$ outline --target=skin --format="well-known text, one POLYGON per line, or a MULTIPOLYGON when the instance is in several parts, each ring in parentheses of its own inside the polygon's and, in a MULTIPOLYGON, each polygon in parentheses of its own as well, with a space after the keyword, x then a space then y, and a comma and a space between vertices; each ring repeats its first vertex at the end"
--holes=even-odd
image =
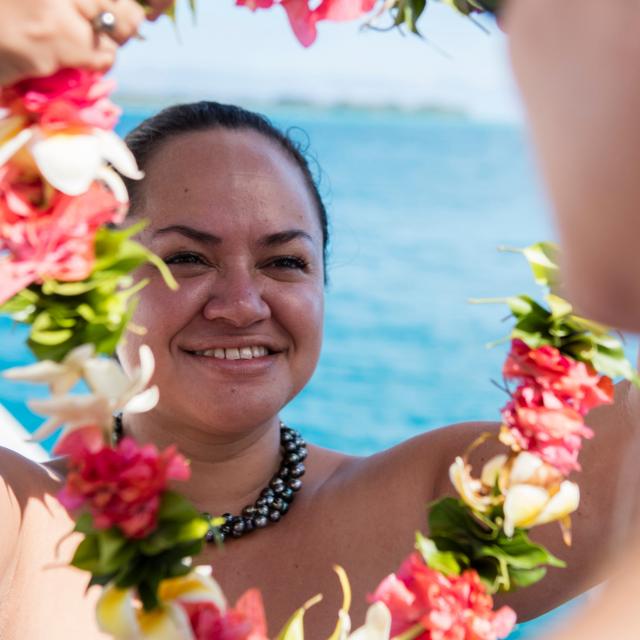
POLYGON ((139 28, 145 17, 154 21, 165 10, 173 4, 174 0, 149 0, 147 12, 134 0, 3 0, 0 12, 0 85, 8 85, 25 78, 51 75, 60 68, 80 67, 98 71, 107 71, 114 63, 118 47, 137 34, 139 28), (112 12, 116 19, 116 28, 112 34, 96 34, 90 21, 102 11, 112 12))
MULTIPOLYGON (((181 135, 166 142, 146 166, 147 182, 139 215, 151 219, 142 240, 168 262, 181 287, 177 293, 170 293, 151 267, 138 274, 151 280, 142 293, 135 321, 148 327, 145 337, 130 334, 117 353, 126 370, 135 365, 140 342, 150 344, 157 362, 155 380, 162 394, 158 406, 149 413, 124 415, 125 430, 141 441, 152 441, 161 448, 173 442, 192 461, 192 480, 178 487, 202 511, 237 513, 256 496, 279 465, 278 412, 306 384, 316 365, 321 343, 323 296, 322 239, 316 212, 298 167, 272 142, 251 131, 208 131, 181 135), (261 361, 218 361, 188 352, 235 342, 267 343, 275 353, 261 361), (277 243, 272 235, 293 230, 303 233, 277 243), (175 230, 176 224, 197 229, 200 236, 175 230)), ((448 466, 478 434, 498 425, 473 423, 432 431, 369 458, 352 457, 310 445, 303 487, 286 517, 278 524, 219 549, 209 546, 195 562, 211 564, 231 603, 249 587, 261 588, 273 637, 294 609, 316 593, 324 593, 324 601, 307 614, 308 638, 328 637, 342 598, 331 565, 340 564, 348 571, 354 594, 352 612, 354 627, 363 622, 367 594, 412 551, 415 530, 425 530, 425 504, 450 492, 448 466)), ((48 471, 8 451, 1 452, 0 519, 13 532, 0 550, 0 634, 10 640, 27 637, 46 638, 99 637, 91 620, 93 591, 84 596, 85 576, 67 567, 48 573, 43 566, 68 561, 71 544, 55 556, 55 544, 73 525, 52 498, 64 479, 61 467, 48 471), (44 598, 32 588, 44 575, 53 597, 44 598)), ((611 514, 617 495, 618 469, 624 459, 625 446, 632 442, 636 396, 621 386, 616 407, 594 414, 598 445, 589 444, 583 454, 583 501, 575 522, 575 545, 564 550, 555 524, 536 530, 537 537, 571 564, 565 571, 551 570, 545 582, 510 599, 522 619, 535 616, 582 591, 614 540, 601 525, 611 514)), ((490 445, 475 462, 495 454, 490 445)))
POLYGON ((640 164, 640 128, 636 125, 640 105, 640 86, 636 64, 640 50, 640 3, 635 0, 510 0, 505 11, 504 26, 509 35, 511 61, 521 93, 536 154, 563 245, 564 262, 563 267, 569 296, 585 315, 625 330, 640 331, 640 289, 637 278, 640 262, 636 239, 640 233, 640 182, 637 178, 637 168, 640 164))
MULTIPOLYGON (((640 231, 640 184, 636 178, 640 159, 640 129, 637 125, 637 114, 640 107, 640 83, 636 72, 639 49, 640 2, 624 0, 562 0, 509 0, 504 25, 510 36, 511 60, 527 113, 535 149, 562 240, 567 291, 573 302, 593 318, 630 331, 640 332, 640 288, 636 277, 640 267, 636 240, 640 231)), ((614 578, 594 602, 554 636, 554 640, 596 640, 604 637, 631 640, 640 637, 635 595, 640 587, 640 548, 637 535, 617 541, 620 556, 614 578)), ((626 500, 619 512, 623 518, 637 509, 631 488, 627 488, 626 500)), ((626 467, 631 478, 635 465, 630 454, 626 467)))

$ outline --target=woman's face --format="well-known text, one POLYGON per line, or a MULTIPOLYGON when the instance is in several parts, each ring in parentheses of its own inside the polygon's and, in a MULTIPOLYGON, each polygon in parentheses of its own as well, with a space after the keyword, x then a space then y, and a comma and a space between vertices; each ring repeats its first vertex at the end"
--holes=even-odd
POLYGON ((179 291, 170 291, 154 268, 144 267, 139 275, 151 281, 142 291, 133 322, 147 328, 144 336, 129 333, 118 353, 126 370, 137 364, 138 345, 147 343, 157 359, 154 381, 160 388, 160 401, 155 411, 162 418, 220 433, 240 432, 269 420, 302 389, 313 373, 319 356, 323 317, 323 256, 322 233, 316 208, 299 168, 276 144, 254 131, 198 131, 171 138, 158 150, 147 165, 143 197, 137 215, 150 221, 140 240, 168 264, 179 285, 179 291))

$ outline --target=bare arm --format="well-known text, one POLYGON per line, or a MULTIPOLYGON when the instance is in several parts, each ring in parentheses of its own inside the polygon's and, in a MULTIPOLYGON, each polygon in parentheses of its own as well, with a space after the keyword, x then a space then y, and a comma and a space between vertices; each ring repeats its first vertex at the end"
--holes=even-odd
POLYGON ((513 67, 525 104, 540 166, 551 200, 563 244, 566 277, 570 296, 585 315, 624 329, 640 331, 640 300, 638 239, 640 234, 640 125, 637 120, 640 109, 640 3, 634 0, 511 0, 505 18, 505 28, 509 34, 513 67))

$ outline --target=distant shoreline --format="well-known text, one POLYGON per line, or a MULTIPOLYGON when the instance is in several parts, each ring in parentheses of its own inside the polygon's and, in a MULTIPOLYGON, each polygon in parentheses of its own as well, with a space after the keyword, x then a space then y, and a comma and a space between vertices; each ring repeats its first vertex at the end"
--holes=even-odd
MULTIPOLYGON (((463 109, 446 105, 434 104, 425 104, 407 105, 381 102, 377 103, 352 102, 348 101, 312 101, 295 98, 282 97, 270 100, 240 99, 232 101, 246 107, 261 110, 277 109, 316 112, 360 112, 414 116, 435 116, 466 120, 471 118, 470 114, 463 109)), ((114 97, 115 101, 126 110, 155 110, 171 104, 199 99, 198 97, 184 93, 168 94, 138 94, 131 92, 115 92, 114 97)))

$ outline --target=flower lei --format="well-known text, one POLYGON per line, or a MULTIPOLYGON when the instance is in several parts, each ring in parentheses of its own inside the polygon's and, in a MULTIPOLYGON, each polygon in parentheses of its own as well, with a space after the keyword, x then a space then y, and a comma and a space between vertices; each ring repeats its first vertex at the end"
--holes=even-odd
MULTIPOLYGON (((266 640, 266 618, 259 591, 250 589, 231 607, 207 568, 192 568, 192 558, 202 550, 204 533, 221 522, 201 515, 171 484, 189 478, 189 464, 172 446, 160 452, 153 444, 140 445, 127 436, 115 445, 111 428, 114 411, 139 412, 153 408, 159 399, 157 387, 149 387, 154 365, 151 349, 141 347, 138 368, 128 377, 116 362, 100 356, 112 354, 133 314, 136 292, 147 283, 133 280, 131 273, 145 261, 157 266, 169 287, 177 286, 165 264, 132 238, 142 225, 120 230, 112 228, 124 220, 128 195, 118 172, 132 179, 142 177, 125 145, 112 131, 119 113, 108 97, 113 85, 97 73, 66 68, 47 78, 26 80, 0 90, 0 311, 29 326, 28 344, 40 362, 5 372, 8 378, 48 384, 51 398, 30 402, 31 408, 48 419, 32 437, 39 440, 61 430, 54 452, 68 457, 68 474, 58 499, 75 516, 75 530, 84 536, 70 564, 91 574, 90 584, 104 587, 96 611, 99 628, 115 638, 210 640, 223 637, 238 640, 266 640), (70 393, 81 380, 89 390, 84 396, 70 393)), ((590 409, 613 401, 612 376, 639 382, 619 343, 606 329, 574 314, 570 305, 555 293, 558 283, 556 247, 542 243, 523 250, 538 283, 549 290, 542 305, 526 295, 504 299, 515 322, 503 374, 508 395, 499 432, 482 435, 450 467, 450 479, 459 497, 447 497, 429 505, 429 538, 417 533, 415 551, 373 591, 364 626, 351 633, 349 584, 343 569, 335 567, 345 597, 331 640, 493 640, 507 637, 515 623, 515 613, 506 606, 494 611, 492 594, 531 585, 543 578, 548 568, 565 564, 527 536, 531 527, 558 520, 566 544, 571 542, 570 515, 579 505, 579 487, 567 477, 579 468, 581 441, 594 435, 583 420, 590 409), (504 448, 474 477, 469 455, 492 438, 504 448)), ((311 13, 306 0, 281 0, 292 21, 300 7, 308 28, 321 19, 351 19, 374 7, 371 0, 324 0, 311 13)), ((319 600, 318 596, 305 603, 291 617, 276 640, 302 640, 305 612, 319 600)), ((396 16, 419 15, 425 3, 417 0, 390 0, 384 4, 396 16)), ((497 6, 493 1, 448 0, 465 14, 497 6)), ((254 9, 276 5, 273 0, 236 1, 254 9)))

